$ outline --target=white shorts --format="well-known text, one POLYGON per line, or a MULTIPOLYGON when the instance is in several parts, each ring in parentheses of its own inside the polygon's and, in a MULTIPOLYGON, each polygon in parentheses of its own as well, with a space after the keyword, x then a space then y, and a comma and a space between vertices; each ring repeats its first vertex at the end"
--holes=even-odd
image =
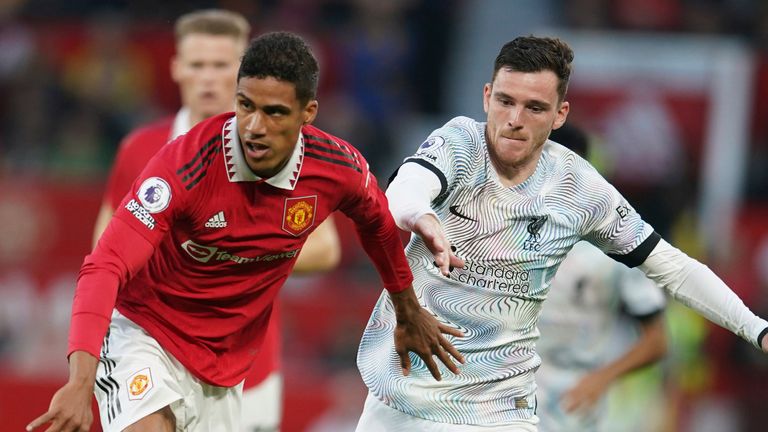
POLYGON ((369 392, 355 432, 393 432, 408 431, 431 432, 538 432, 536 424, 538 420, 535 415, 530 423, 523 421, 502 425, 486 426, 440 423, 412 416, 390 407, 374 396, 369 392))
POLYGON ((273 372, 263 381, 259 385, 243 390, 241 417, 241 426, 240 430, 243 432, 277 432, 279 429, 282 411, 281 407, 282 395, 282 375, 278 372, 273 372))
POLYGON ((140 327, 114 309, 110 326, 104 342, 98 367, 94 392, 98 401, 102 428, 106 432, 119 431, 166 406, 170 406, 176 420, 176 431, 222 432, 236 430, 240 422, 240 408, 242 393, 242 383, 233 387, 218 387, 204 383, 193 375, 140 327))

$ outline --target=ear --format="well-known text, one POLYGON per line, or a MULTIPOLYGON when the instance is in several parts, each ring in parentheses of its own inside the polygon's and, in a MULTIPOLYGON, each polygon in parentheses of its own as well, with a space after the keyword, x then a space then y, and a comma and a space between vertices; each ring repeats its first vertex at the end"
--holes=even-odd
POLYGON ((302 115, 302 120, 303 124, 311 124, 316 117, 318 110, 319 105, 317 100, 310 100, 304 108, 302 115))
POLYGON ((563 101, 560 106, 557 112, 553 125, 553 130, 561 127, 565 122, 567 118, 569 111, 569 101, 563 101))
POLYGON ((489 110, 490 100, 492 89, 492 84, 487 82, 484 86, 483 93, 483 102, 484 112, 487 114, 489 110))

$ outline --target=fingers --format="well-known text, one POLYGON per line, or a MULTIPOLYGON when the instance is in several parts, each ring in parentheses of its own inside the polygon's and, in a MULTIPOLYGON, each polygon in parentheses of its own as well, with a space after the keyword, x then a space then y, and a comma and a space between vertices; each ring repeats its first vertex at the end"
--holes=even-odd
POLYGON ((411 362, 410 357, 407 350, 398 350, 397 353, 400 358, 401 367, 404 376, 408 376, 410 372, 411 366, 411 362))
POLYGON ((421 357, 431 374, 437 381, 441 381, 441 375, 438 367, 436 363, 431 355, 423 355, 419 354, 419 357, 421 357))
POLYGON ((31 431, 40 426, 48 422, 53 418, 53 414, 49 411, 35 419, 26 426, 26 431, 31 431))
MULTIPOLYGON (((441 338, 440 343, 444 351, 450 354, 451 356, 462 364, 464 364, 465 360, 462 354, 445 338, 441 338)), ((458 369, 455 370, 451 369, 454 374, 459 374, 458 369)), ((445 361, 442 362, 445 363, 445 361)))

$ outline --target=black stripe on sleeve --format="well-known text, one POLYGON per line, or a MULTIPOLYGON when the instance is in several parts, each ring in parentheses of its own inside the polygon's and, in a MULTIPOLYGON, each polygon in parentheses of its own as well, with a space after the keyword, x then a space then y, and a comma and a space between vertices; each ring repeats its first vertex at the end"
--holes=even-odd
POLYGON ((330 149, 310 142, 305 142, 305 148, 311 149, 343 157, 352 161, 357 162, 355 158, 351 155, 342 151, 330 149))
POLYGON ((625 265, 630 268, 636 267, 642 264, 647 258, 659 242, 661 240, 661 236, 655 231, 637 247, 626 255, 612 254, 606 254, 611 258, 625 265))
MULTIPOLYGON (((414 158, 407 158, 400 166, 410 162, 420 165, 434 173, 438 178, 441 185, 441 189, 438 197, 444 194, 447 190, 448 185, 444 174, 437 168, 433 165, 427 162, 422 159, 414 158)), ((399 170, 399 166, 398 169, 389 177, 388 181, 388 185, 393 181, 399 170)))
POLYGON ((766 328, 762 330, 757 339, 758 346, 762 348, 762 341, 764 337, 768 334, 768 327, 766 327, 766 328))
POLYGON ((306 151, 304 156, 316 159, 346 167, 353 169, 358 172, 362 174, 362 169, 356 165, 342 161, 337 159, 331 158, 321 155, 307 151, 306 151))
POLYGON ((177 175, 181 175, 185 171, 194 166, 199 158, 203 157, 204 153, 212 146, 216 144, 220 141, 220 135, 216 135, 203 145, 189 162, 184 165, 177 170, 177 175))

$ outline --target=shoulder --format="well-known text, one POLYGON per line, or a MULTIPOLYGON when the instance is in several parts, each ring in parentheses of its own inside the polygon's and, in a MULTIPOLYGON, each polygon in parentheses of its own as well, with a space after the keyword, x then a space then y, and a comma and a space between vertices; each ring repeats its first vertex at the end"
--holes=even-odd
POLYGON ((467 117, 459 116, 451 119, 442 126, 436 130, 430 135, 430 139, 437 137, 443 138, 448 145, 463 147, 471 146, 472 147, 480 145, 483 131, 484 131, 484 124, 467 117))
POLYGON ((167 144, 158 153, 158 163, 167 166, 188 191, 194 188, 204 180, 211 180, 217 177, 208 175, 212 167, 224 165, 214 165, 214 161, 218 160, 223 152, 223 142, 229 137, 236 135, 233 113, 225 113, 202 121, 196 125, 185 134, 178 137, 167 144))
POLYGON ((361 152, 348 142, 342 139, 311 125, 304 125, 301 131, 304 144, 304 154, 306 158, 311 159, 321 165, 326 165, 333 168, 333 172, 349 173, 356 172, 360 174, 367 173, 367 163, 361 152))
POLYGON ((554 184, 563 188, 581 190, 589 190, 595 193, 608 192, 610 188, 610 184, 603 177, 589 162, 574 152, 562 145, 553 141, 549 140, 544 143, 543 157, 547 164, 547 168, 550 172, 554 184))

